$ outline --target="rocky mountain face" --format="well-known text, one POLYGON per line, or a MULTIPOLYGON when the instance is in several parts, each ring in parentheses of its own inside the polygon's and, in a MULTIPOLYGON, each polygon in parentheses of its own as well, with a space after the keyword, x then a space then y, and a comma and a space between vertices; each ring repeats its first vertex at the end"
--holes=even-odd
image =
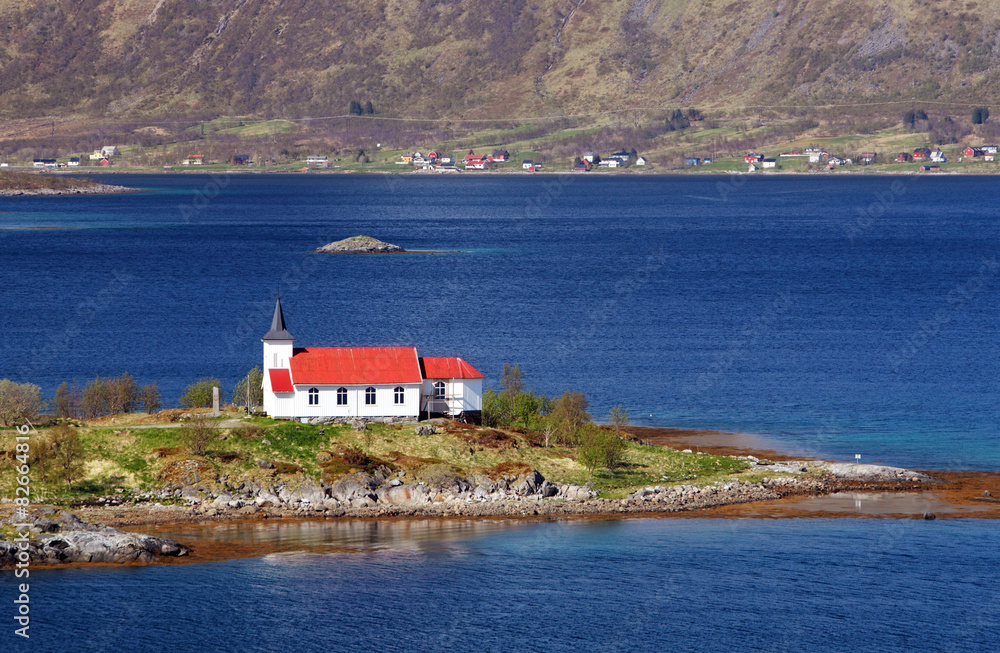
POLYGON ((355 102, 384 116, 482 118, 589 113, 635 107, 772 105, 921 99, 981 103, 1000 70, 1000 49, 996 48, 1000 9, 995 3, 937 0, 891 3, 879 0, 766 0, 368 0, 354 3, 315 0, 0 0, 0 115, 12 118, 68 112, 134 119, 174 116, 253 115, 283 117, 341 115, 355 102))

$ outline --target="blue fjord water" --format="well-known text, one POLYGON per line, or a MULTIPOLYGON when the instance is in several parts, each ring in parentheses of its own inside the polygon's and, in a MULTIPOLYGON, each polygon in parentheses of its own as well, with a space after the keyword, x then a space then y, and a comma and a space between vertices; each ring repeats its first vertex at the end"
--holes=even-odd
POLYGON ((462 355, 495 382, 504 361, 519 363, 536 390, 553 395, 572 388, 587 393, 597 418, 619 402, 640 422, 764 434, 782 448, 825 456, 933 468, 1000 469, 1000 343, 1000 225, 994 177, 548 177, 492 176, 456 178, 288 175, 115 175, 115 179, 148 192, 118 196, 62 198, 0 198, 0 297, 0 376, 35 382, 49 395, 61 381, 130 372, 142 381, 157 381, 168 403, 175 403, 185 385, 202 376, 218 376, 229 387, 261 358, 259 338, 267 328, 276 294, 281 293, 290 330, 303 346, 410 344, 426 355, 462 355), (446 253, 372 257, 339 257, 307 253, 321 244, 362 232, 411 249, 446 253))
MULTIPOLYGON (((436 521, 419 530, 385 523, 324 525, 332 546, 353 548, 354 552, 280 554, 264 558, 175 567, 76 569, 32 572, 31 595, 33 615, 31 646, 4 646, 4 650, 135 651, 723 651, 995 651, 1000 638, 1000 599, 994 573, 1000 561, 997 527, 993 521, 635 519, 606 521, 500 524, 436 521), (403 538, 389 531, 408 528, 403 538)), ((13 578, 0 574, 0 596, 14 596, 13 578)), ((0 641, 14 643, 5 631, 0 641)))
MULTIPOLYGON (((39 383, 49 394, 59 382, 129 371, 142 381, 157 381, 170 401, 198 376, 219 375, 229 386, 257 361, 276 292, 281 292, 290 329, 304 345, 416 344, 424 354, 460 354, 495 380, 503 361, 519 362, 536 390, 554 394, 571 387, 588 393, 596 416, 620 402, 648 423, 761 433, 788 450, 930 468, 998 469, 998 212, 993 178, 727 178, 519 177, 190 176, 116 176, 146 193, 114 197, 0 198, 0 376, 39 383), (448 252, 380 257, 332 257, 306 253, 320 244, 362 232, 411 248, 448 252)), ((999 529, 994 521, 648 519, 565 523, 447 522, 400 534, 384 523, 360 539, 350 524, 327 525, 333 531, 302 540, 305 552, 190 566, 32 571, 33 639, 29 647, 12 636, 12 618, 0 637, 3 650, 137 651, 338 650, 558 650, 993 651, 1000 637, 996 578, 999 529)), ((16 578, 0 573, 0 597, 10 607, 16 578)))

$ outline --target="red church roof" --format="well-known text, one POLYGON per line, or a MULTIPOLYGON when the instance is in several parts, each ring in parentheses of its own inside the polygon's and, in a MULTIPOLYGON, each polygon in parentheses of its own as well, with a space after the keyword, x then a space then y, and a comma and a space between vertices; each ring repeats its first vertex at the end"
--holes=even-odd
POLYGON ((287 369, 268 369, 272 391, 277 392, 292 392, 294 391, 289 372, 287 369))
POLYGON ((313 348, 295 349, 290 362, 291 371, 295 384, 331 384, 354 385, 406 383, 420 383, 422 379, 416 349, 412 347, 355 347, 351 348, 313 348))
POLYGON ((485 377, 462 358, 456 357, 422 357, 420 361, 424 371, 424 377, 430 379, 481 379, 485 377))

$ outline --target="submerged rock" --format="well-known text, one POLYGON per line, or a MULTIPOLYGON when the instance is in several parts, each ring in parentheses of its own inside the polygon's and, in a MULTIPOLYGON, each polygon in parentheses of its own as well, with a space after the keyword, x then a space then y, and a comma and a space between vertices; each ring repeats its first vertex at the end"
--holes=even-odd
POLYGON ((333 242, 312 251, 316 253, 362 254, 404 253, 404 249, 396 245, 390 244, 368 236, 360 235, 333 242))

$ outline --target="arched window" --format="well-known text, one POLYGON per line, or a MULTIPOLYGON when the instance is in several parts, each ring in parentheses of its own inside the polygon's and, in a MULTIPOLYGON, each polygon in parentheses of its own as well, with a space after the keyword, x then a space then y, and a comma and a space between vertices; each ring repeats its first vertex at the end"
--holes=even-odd
POLYGON ((402 386, 397 386, 394 390, 394 403, 398 405, 404 403, 404 395, 405 391, 402 386))
POLYGON ((438 400, 443 400, 445 397, 445 388, 446 386, 444 382, 439 380, 434 383, 434 398, 438 400))
POLYGON ((308 390, 308 405, 313 406, 319 405, 319 393, 318 388, 313 387, 308 390))
POLYGON ((346 406, 348 402, 347 401, 347 391, 346 387, 339 387, 336 393, 338 406, 346 406))
POLYGON ((365 401, 366 405, 376 405, 376 389, 373 387, 368 387, 365 391, 365 401))

